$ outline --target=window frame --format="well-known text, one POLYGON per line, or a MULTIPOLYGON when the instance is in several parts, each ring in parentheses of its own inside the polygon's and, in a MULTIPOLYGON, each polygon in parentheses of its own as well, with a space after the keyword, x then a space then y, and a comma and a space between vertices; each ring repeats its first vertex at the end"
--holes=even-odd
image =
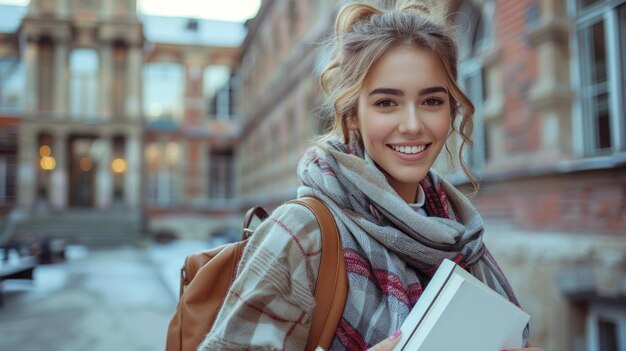
POLYGON ((73 120, 82 121, 92 121, 96 120, 100 109, 100 98, 101 52, 91 47, 76 47, 70 52, 69 59, 69 87, 68 87, 70 95, 68 108, 69 114, 73 120), (86 70, 81 64, 88 60, 93 60, 93 66, 86 70))
POLYGON ((622 67, 619 57, 621 48, 620 43, 620 32, 619 11, 621 6, 626 6, 626 0, 605 0, 589 6, 584 9, 579 8, 577 0, 568 1, 570 17, 574 19, 575 29, 571 35, 570 42, 573 52, 571 70, 572 83, 578 94, 573 107, 573 136, 572 140, 574 153, 579 157, 586 157, 599 156, 626 151, 626 104, 622 104, 620 97, 624 96, 626 82, 622 78, 626 73, 626 67, 622 67), (584 32, 599 22, 603 23, 607 72, 607 83, 609 123, 611 143, 610 147, 602 149, 597 147, 597 124, 590 116, 591 105, 588 101, 586 82, 589 76, 590 62, 585 62, 588 58, 584 56, 591 44, 589 38, 582 38, 584 32))
POLYGON ((235 196, 235 185, 233 176, 236 170, 234 151, 229 149, 216 149, 209 152, 209 167, 208 182, 209 192, 208 196, 211 201, 224 201, 233 199, 235 196))
POLYGON ((600 342, 599 323, 600 319, 607 320, 614 323, 617 328, 618 350, 622 351, 626 351, 626 309, 622 308, 617 308, 605 303, 592 303, 590 305, 589 312, 586 319, 586 326, 588 338, 587 341, 587 347, 589 351, 600 351, 599 342, 600 342))

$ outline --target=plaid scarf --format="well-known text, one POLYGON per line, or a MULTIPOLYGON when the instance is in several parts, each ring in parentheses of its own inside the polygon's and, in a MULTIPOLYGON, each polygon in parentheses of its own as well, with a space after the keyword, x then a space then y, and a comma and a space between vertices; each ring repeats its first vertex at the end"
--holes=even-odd
MULTIPOLYGON (((335 217, 343 245, 345 265, 350 286, 344 312, 330 350, 365 350, 379 342, 399 328, 434 273, 445 258, 451 259, 514 303, 519 305, 508 282, 482 241, 483 222, 476 210, 466 197, 432 170, 421 183, 426 195, 425 209, 429 216, 418 215, 390 186, 383 172, 376 165, 365 161, 363 147, 357 143, 346 145, 335 139, 328 142, 325 149, 314 147, 309 149, 298 165, 298 175, 303 184, 298 190, 298 197, 311 195, 323 200, 335 217)), ((527 327, 524 338, 528 335, 527 327)))

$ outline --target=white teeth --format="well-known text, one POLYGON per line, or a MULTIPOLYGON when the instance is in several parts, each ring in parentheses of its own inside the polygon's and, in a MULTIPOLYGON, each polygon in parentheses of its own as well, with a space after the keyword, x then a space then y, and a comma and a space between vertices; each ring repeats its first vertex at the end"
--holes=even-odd
POLYGON ((426 147, 426 145, 422 145, 418 146, 392 146, 392 148, 396 151, 407 154, 414 154, 423 152, 426 147))

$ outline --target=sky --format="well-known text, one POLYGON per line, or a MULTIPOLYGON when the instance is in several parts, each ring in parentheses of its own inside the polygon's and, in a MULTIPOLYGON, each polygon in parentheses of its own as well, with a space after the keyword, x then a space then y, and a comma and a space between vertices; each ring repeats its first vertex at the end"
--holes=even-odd
MULTIPOLYGON (((222 20, 231 21, 244 21, 254 16, 258 10, 261 0, 204 0, 200 1, 196 0, 137 0, 139 10, 145 14, 169 16, 190 17, 222 20)), ((0 0, 0 4, 12 4, 25 5, 30 1, 26 0, 0 0)))

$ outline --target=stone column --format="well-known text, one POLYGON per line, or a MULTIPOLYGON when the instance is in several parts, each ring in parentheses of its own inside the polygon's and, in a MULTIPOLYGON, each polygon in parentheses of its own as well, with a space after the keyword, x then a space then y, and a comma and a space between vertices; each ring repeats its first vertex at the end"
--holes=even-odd
POLYGON ((127 79, 126 83, 127 89, 127 93, 126 106, 125 110, 127 118, 137 120, 141 119, 141 93, 142 71, 142 60, 143 60, 141 47, 136 44, 131 44, 128 49, 127 68, 127 79))
MULTIPOLYGON (((175 168, 169 168, 173 179, 172 183, 172 187, 170 195, 171 199, 175 199, 178 200, 180 205, 189 205, 189 194, 187 190, 187 185, 190 180, 187 177, 189 169, 189 160, 187 159, 189 156, 189 140, 177 140, 172 142, 178 145, 177 158, 175 162, 177 162, 175 168)), ((169 154, 166 158, 170 156, 169 154)))
POLYGON ((125 144, 125 159, 127 167, 124 176, 124 191, 125 203, 128 208, 139 211, 141 203, 141 186, 142 150, 142 139, 141 135, 138 131, 134 131, 127 134, 125 144))
POLYGON ((204 54, 193 51, 190 51, 185 54, 184 61, 184 67, 186 72, 186 76, 184 90, 184 103, 183 108, 182 125, 186 127, 193 127, 198 125, 205 114, 205 106, 202 89, 203 85, 204 61, 205 61, 204 54))
POLYGON ((39 9, 40 4, 39 3, 38 1, 29 1, 28 4, 28 14, 37 14, 39 9))
POLYGON ((69 74, 68 67, 69 63, 68 58, 68 53, 67 38, 63 37, 57 37, 55 45, 54 72, 54 111, 57 118, 65 119, 68 111, 68 99, 69 79, 68 81, 69 74))
POLYGON ((17 182, 18 207, 26 209, 32 209, 35 203, 35 198, 37 186, 36 179, 37 155, 37 136, 35 131, 27 124, 23 123, 20 130, 18 143, 17 182))
POLYGON ((38 43, 34 37, 26 37, 26 47, 24 51, 24 60, 26 80, 25 85, 25 112, 28 117, 38 111, 38 71, 37 67, 38 63, 38 43))
POLYGON ((569 49, 568 45, 569 31, 569 20, 566 16, 567 12, 565 1, 556 0, 540 0, 541 18, 529 34, 530 44, 536 48, 538 59, 538 79, 530 89, 530 105, 538 111, 542 119, 542 150, 552 154, 554 159, 562 159, 563 154, 569 153, 571 148, 571 103, 573 95, 569 77, 570 73, 569 66, 569 49))
POLYGON ((113 177, 111 168, 112 156, 112 139, 107 135, 96 141, 99 143, 97 155, 98 163, 96 178, 96 207, 99 209, 106 209, 110 207, 112 203, 113 193, 113 177))
POLYGON ((196 184, 198 189, 198 202, 202 203, 206 202, 209 197, 208 187, 209 171, 208 154, 209 156, 209 145, 208 141, 204 140, 200 142, 197 161, 198 165, 197 169, 198 173, 196 180, 196 184))
POLYGON ((110 42, 104 42, 100 49, 100 85, 99 90, 100 94, 99 99, 99 112, 103 120, 107 120, 111 119, 112 111, 111 105, 112 103, 112 80, 113 74, 112 47, 110 42))
POLYGON ((68 186, 67 141, 67 136, 65 131, 58 131, 54 133, 54 138, 52 150, 52 155, 55 159, 56 163, 56 167, 52 172, 50 179, 50 183, 49 202, 54 209, 59 210, 63 210, 67 208, 68 192, 68 186))

